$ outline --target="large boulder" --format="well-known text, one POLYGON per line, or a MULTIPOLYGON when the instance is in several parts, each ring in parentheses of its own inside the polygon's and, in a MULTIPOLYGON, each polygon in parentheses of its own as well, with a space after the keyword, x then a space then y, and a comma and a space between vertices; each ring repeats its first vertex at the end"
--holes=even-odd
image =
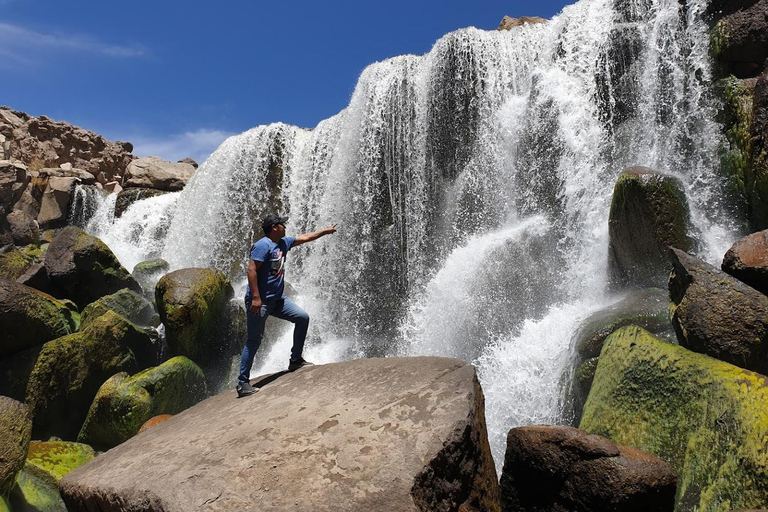
POLYGON ((149 188, 166 191, 177 191, 182 190, 197 169, 189 163, 173 163, 154 156, 150 156, 134 160, 128 165, 124 179, 124 188, 135 187, 149 188))
POLYGON ((615 184, 609 217, 609 265, 614 285, 618 287, 664 287, 670 270, 666 247, 673 246, 689 251, 694 243, 687 233, 690 225, 688 205, 681 182, 677 179, 643 167, 633 167, 623 171, 615 184))
POLYGON ((606 341, 580 426, 585 431, 606 437, 614 442, 635 447, 657 455, 671 465, 679 475, 675 509, 679 512, 717 512, 739 508, 764 508, 768 503, 768 467, 765 456, 765 439, 768 434, 768 383, 765 377, 658 339, 638 327, 628 326, 617 331, 606 341))
POLYGON ((24 283, 21 279, 31 268, 40 262, 43 252, 37 245, 31 244, 20 248, 10 246, 6 248, 4 252, 0 252, 0 277, 24 283))
POLYGON ((81 427, 91 404, 100 386, 111 376, 122 371, 133 373, 157 364, 159 350, 149 335, 113 311, 109 311, 96 319, 84 330, 46 343, 41 350, 30 376, 25 401, 33 410, 35 434, 38 439, 53 435, 66 439, 74 439, 81 427))
POLYGON ((166 338, 170 354, 187 356, 201 366, 209 379, 208 383, 212 391, 217 391, 231 366, 231 357, 240 353, 244 340, 230 332, 234 310, 231 301, 234 294, 232 287, 225 275, 218 270, 205 268, 190 268, 171 272, 162 277, 156 287, 156 303, 161 320, 165 327, 166 338))
POLYGON ((712 40, 714 55, 726 73, 732 73, 741 78, 757 76, 763 69, 765 61, 768 56, 768 0, 760 0, 755 2, 735 1, 730 4, 741 4, 738 9, 728 9, 728 13, 720 18, 713 29, 712 40))
POLYGON ((30 179, 27 169, 20 161, 13 160, 0 160, 0 205, 6 212, 10 212, 13 208, 14 204, 20 199, 28 184, 30 179))
POLYGON ((33 217, 21 210, 13 210, 7 217, 13 240, 15 245, 20 246, 31 244, 35 244, 39 242, 40 235, 39 226, 33 217))
POLYGON ((81 329, 84 329, 100 316, 111 310, 126 318, 133 323, 142 326, 152 325, 157 326, 159 322, 153 306, 145 299, 140 295, 129 289, 125 288, 113 294, 102 297, 85 307, 81 316, 81 329))
POLYGON ((117 196, 115 204, 114 217, 119 218, 127 210, 130 205, 139 200, 150 198, 167 193, 166 191, 149 188, 134 187, 136 188, 127 188, 120 191, 117 196))
POLYGON ((66 297, 71 299, 81 308, 105 295, 127 288, 140 293, 141 288, 128 272, 120 263, 107 245, 97 238, 89 235, 75 226, 68 226, 59 232, 53 239, 48 249, 45 259, 45 266, 50 280, 66 297))
POLYGON ((723 271, 763 293, 768 296, 768 229, 760 232, 754 233, 737 241, 726 253, 721 267, 723 271))
POLYGON ((44 229, 61 227, 65 225, 70 211, 70 206, 72 199, 74 190, 79 180, 72 177, 52 177, 47 180, 47 184, 42 196, 40 208, 37 218, 38 224, 44 229))
POLYGON ((0 391, 4 395, 22 402, 26 400, 26 391, 29 377, 36 362, 43 345, 37 345, 9 356, 0 357, 0 391))
POLYGON ((32 427, 32 417, 28 407, 24 404, 4 396, 0 396, 0 495, 6 497, 15 484, 17 475, 24 465, 31 437, 32 427))
POLYGON ((58 490, 58 484, 63 477, 73 470, 81 466, 95 457, 95 451, 85 444, 58 441, 38 442, 33 441, 30 445, 26 462, 23 469, 18 478, 18 485, 13 490, 10 496, 10 504, 13 511, 67 512, 58 490))
POLYGON ((7 107, 0 107, 0 123, 10 127, 9 137, 12 144, 12 152, 14 157, 26 162, 33 163, 38 167, 58 167, 63 164, 70 164, 75 168, 84 170, 96 176, 104 174, 108 182, 116 176, 121 176, 129 162, 134 158, 131 152, 133 148, 129 142, 112 142, 97 134, 66 123, 53 121, 45 116, 35 117, 22 112, 12 110, 7 107))
POLYGON ((670 313, 680 344, 691 350, 703 353, 759 373, 768 374, 768 297, 703 261, 674 248, 671 253, 674 268, 669 280, 670 297, 672 302, 670 313))
POLYGON ((3 334, 0 343, 0 358, 1 358, 74 332, 78 322, 73 313, 66 304, 42 292, 7 279, 0 278, 0 330, 3 334))
POLYGON ((69 511, 112 510, 117 504, 125 510, 189 511, 210 503, 220 512, 257 508, 261 511, 417 511, 432 510, 499 511, 498 483, 487 438, 482 390, 472 366, 457 359, 423 357, 366 359, 306 368, 296 372, 268 377, 256 395, 237 400, 233 389, 211 398, 134 437, 63 478, 60 489, 69 511))
POLYGON ((542 425, 513 428, 508 435, 504 466, 500 482, 502 510, 506 512, 550 511, 589 512, 672 512, 674 505, 676 474, 665 462, 655 456, 627 446, 617 445, 605 438, 589 434, 572 427, 542 425))
POLYGON ((201 369, 189 359, 182 356, 177 356, 156 367, 145 370, 131 377, 124 373, 116 374, 103 384, 95 397, 77 440, 101 450, 107 450, 127 440, 137 434, 144 423, 154 416, 162 414, 176 414, 196 404, 206 396, 205 378, 201 369))

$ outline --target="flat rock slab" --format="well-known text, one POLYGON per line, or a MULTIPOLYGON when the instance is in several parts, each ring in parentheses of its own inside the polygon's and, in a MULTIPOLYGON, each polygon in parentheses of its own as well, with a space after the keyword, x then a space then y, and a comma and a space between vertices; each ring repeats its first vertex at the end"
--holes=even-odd
POLYGON ((234 389, 214 396, 107 452, 65 477, 59 486, 69 511, 249 511, 354 511, 499 510, 499 489, 486 434, 483 394, 472 366, 457 359, 420 357, 408 358, 365 359, 305 368, 293 373, 276 374, 259 381, 260 393, 237 400, 234 389))

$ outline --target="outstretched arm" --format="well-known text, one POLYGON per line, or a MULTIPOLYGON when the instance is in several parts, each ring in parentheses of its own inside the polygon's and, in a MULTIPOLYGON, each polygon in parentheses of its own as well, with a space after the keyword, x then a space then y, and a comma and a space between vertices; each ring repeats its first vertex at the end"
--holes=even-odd
POLYGON ((293 245, 294 247, 305 243, 313 241, 326 235, 335 233, 337 229, 337 225, 335 224, 330 227, 322 230, 310 233, 307 233, 297 236, 295 241, 293 245))

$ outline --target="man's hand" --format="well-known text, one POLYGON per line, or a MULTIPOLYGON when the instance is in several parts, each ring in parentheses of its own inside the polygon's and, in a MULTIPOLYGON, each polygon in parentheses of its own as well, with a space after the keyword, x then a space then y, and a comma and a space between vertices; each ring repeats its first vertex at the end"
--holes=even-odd
POLYGON ((261 297, 256 297, 252 299, 251 305, 250 307, 251 313, 259 317, 261 316, 261 310, 262 302, 260 298, 261 297))
POLYGON ((318 231, 310 233, 307 233, 297 236, 293 246, 297 246, 309 242, 316 240, 321 237, 326 235, 336 233, 338 224, 333 224, 331 227, 318 231))
POLYGON ((332 234, 336 232, 338 224, 333 224, 331 227, 327 228, 324 230, 324 234, 332 234))

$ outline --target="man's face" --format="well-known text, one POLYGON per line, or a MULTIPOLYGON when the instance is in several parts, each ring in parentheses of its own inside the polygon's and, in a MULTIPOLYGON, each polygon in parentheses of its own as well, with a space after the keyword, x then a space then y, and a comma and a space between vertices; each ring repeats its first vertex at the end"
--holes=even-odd
POLYGON ((273 228, 273 232, 281 238, 285 236, 286 233, 286 229, 284 224, 275 224, 273 228))

